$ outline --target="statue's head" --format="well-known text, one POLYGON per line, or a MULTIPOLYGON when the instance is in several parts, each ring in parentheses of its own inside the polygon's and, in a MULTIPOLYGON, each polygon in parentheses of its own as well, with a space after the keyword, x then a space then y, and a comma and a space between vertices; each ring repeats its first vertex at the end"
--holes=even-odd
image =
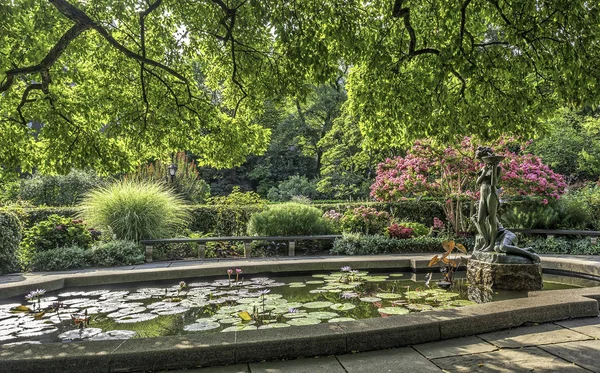
POLYGON ((492 148, 489 147, 479 146, 476 151, 475 156, 476 158, 481 160, 484 157, 491 156, 495 155, 492 149, 492 148))

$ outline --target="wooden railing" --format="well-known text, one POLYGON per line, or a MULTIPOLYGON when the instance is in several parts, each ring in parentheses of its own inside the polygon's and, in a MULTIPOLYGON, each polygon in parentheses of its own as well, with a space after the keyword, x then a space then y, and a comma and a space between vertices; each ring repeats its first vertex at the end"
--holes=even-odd
POLYGON ((313 236, 241 236, 219 237, 193 238, 181 238, 161 239, 143 240, 139 242, 145 246, 146 250, 146 262, 152 262, 153 250, 153 246, 159 244, 194 243, 199 243, 198 258, 205 258, 206 248, 206 243, 211 242, 235 241, 244 243, 244 258, 251 258, 251 242, 256 241, 288 241, 288 256, 295 256, 296 241, 305 240, 334 240, 342 235, 315 235, 313 236))

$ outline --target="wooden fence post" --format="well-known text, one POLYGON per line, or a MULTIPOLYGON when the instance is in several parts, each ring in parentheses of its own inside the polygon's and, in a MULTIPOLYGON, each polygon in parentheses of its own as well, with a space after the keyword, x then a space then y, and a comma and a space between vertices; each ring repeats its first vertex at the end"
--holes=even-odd
POLYGON ((288 255, 291 256, 295 256, 295 249, 296 241, 289 241, 288 244, 288 255))

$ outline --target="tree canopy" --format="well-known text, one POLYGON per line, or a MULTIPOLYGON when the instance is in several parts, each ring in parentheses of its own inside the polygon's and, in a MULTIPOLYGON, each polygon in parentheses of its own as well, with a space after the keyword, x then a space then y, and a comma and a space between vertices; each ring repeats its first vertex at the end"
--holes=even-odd
POLYGON ((502 134, 530 135, 541 129, 538 121, 561 105, 597 105, 600 98, 600 5, 588 0, 371 0, 145 0, 0 0, 0 162, 2 174, 35 168, 50 172, 66 172, 72 168, 92 167, 105 172, 126 171, 142 160, 164 157, 172 151, 189 150, 198 156, 198 164, 225 167, 241 164, 249 154, 266 151, 271 131, 260 122, 266 103, 285 96, 303 100, 312 84, 338 81, 341 71, 349 71, 345 86, 348 91, 347 111, 356 119, 367 146, 392 147, 426 136, 447 140, 466 134, 492 140, 502 134))

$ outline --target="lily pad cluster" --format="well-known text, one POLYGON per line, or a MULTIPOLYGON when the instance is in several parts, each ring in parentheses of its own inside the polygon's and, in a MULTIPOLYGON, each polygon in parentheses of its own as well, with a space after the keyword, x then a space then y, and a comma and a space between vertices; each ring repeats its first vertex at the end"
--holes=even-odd
POLYGON ((0 305, 0 343, 22 343, 28 341, 66 341, 126 339, 148 335, 139 331, 152 325, 168 325, 159 335, 216 331, 224 332, 287 327, 352 321, 359 318, 407 314, 440 308, 465 306, 474 303, 459 294, 440 289, 430 289, 401 278, 402 274, 383 275, 353 270, 346 266, 340 271, 324 274, 315 274, 309 277, 286 282, 276 278, 258 277, 247 280, 241 278, 241 270, 227 274, 227 278, 210 281, 180 282, 171 286, 142 287, 128 290, 116 290, 64 291, 54 295, 39 291, 33 295, 29 294, 25 304, 15 303, 0 305))

